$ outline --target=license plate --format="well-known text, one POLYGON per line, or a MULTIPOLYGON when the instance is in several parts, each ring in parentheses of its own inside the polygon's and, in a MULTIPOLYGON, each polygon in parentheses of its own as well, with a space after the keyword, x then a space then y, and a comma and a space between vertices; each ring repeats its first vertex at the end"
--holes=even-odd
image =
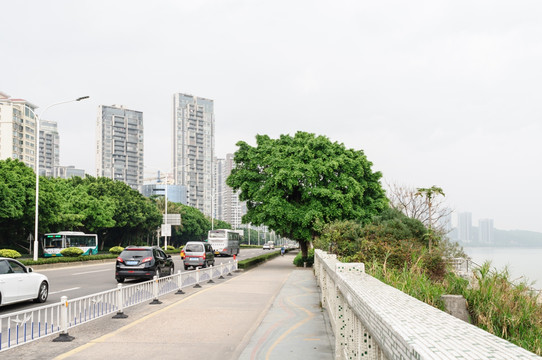
POLYGON ((191 261, 197 261, 200 259, 198 258, 190 258, 191 261))
POLYGON ((131 260, 127 260, 129 261, 126 261, 126 265, 137 265, 138 263, 138 261, 131 260))

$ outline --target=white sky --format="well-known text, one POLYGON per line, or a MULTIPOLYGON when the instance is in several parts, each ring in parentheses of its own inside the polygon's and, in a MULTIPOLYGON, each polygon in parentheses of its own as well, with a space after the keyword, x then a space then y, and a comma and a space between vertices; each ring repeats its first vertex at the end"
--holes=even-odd
POLYGON ((170 124, 173 92, 182 92, 215 100, 216 156, 235 151, 238 139, 253 143, 256 133, 273 136, 302 130, 324 135, 351 148, 363 150, 386 181, 413 187, 440 186, 445 192, 448 205, 457 211, 471 211, 475 226, 480 218, 494 218, 496 228, 542 231, 541 206, 542 202, 541 167, 542 2, 536 1, 416 1, 219 0, 213 1, 102 1, 21 0, 0 2, 0 90, 16 98, 23 98, 43 108, 53 103, 89 94, 90 100, 53 107, 42 118, 58 121, 61 142, 61 165, 74 165, 95 176, 95 129, 98 105, 120 104, 144 113, 145 133, 145 166, 167 170, 171 162, 170 124))

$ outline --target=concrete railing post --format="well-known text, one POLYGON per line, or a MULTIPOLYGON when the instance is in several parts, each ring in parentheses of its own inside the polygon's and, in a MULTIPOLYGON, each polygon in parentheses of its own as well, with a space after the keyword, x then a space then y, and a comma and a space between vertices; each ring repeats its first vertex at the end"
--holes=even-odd
POLYGON ((195 283, 194 288, 201 288, 201 285, 199 284, 200 280, 200 268, 197 268, 196 271, 196 285, 195 283))
POLYGON ((178 270, 178 279, 177 283, 178 287, 178 291, 174 294, 184 294, 184 291, 182 289, 182 275, 180 270, 178 270))

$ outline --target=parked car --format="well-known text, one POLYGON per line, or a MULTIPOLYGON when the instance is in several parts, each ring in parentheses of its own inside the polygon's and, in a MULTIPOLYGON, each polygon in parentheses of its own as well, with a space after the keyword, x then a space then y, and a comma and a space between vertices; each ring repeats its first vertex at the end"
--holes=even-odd
POLYGON ((39 273, 33 272, 32 268, 25 266, 18 261, 13 259, 0 257, 0 306, 17 302, 32 300, 39 303, 45 302, 48 298, 49 284, 48 278, 44 275, 39 273))
POLYGON ((184 248, 184 257, 183 261, 185 270, 186 270, 190 267, 195 267, 193 268, 202 267, 204 268, 210 265, 215 265, 214 252, 212 247, 210 244, 203 242, 195 242, 187 242, 184 248))
POLYGON ((274 247, 274 242, 270 241, 271 242, 267 242, 263 245, 262 250, 274 250, 275 246, 274 247))
POLYGON ((174 274, 174 264, 171 255, 166 255, 164 251, 158 247, 138 246, 127 246, 117 258, 116 264, 115 275, 116 280, 120 283, 124 282, 126 278, 137 279, 151 279, 155 276, 170 275, 174 274))

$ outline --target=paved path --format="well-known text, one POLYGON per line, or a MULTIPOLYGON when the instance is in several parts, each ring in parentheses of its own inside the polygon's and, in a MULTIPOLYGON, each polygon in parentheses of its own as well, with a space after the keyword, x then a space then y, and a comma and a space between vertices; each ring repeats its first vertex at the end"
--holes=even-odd
POLYGON ((202 289, 189 289, 185 295, 169 295, 163 298, 161 305, 141 305, 126 309, 128 319, 112 319, 108 317, 70 329, 69 335, 75 336, 75 340, 68 343, 52 342, 53 337, 43 339, 0 353, 2 359, 109 359, 120 358, 133 360, 154 358, 168 359, 333 359, 332 348, 333 340, 329 334, 324 312, 320 309, 318 289, 311 269, 297 269, 292 265, 293 255, 289 254, 276 258, 258 267, 213 284, 204 284, 202 289))

